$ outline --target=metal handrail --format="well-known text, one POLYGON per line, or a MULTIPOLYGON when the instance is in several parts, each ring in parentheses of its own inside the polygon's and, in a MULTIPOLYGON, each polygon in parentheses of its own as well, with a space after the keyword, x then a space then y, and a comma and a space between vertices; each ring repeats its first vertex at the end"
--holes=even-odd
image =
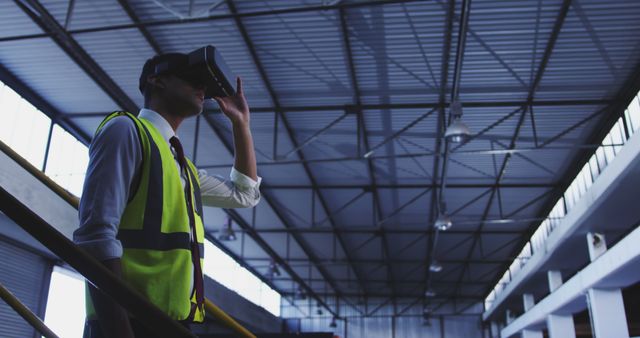
MULTIPOLYGON (((147 300, 107 269, 98 261, 72 242, 5 190, 0 187, 0 200, 2 211, 40 242, 84 276, 87 280, 112 297, 143 323, 154 323, 148 327, 154 331, 161 337, 196 337, 147 300)), ((63 188, 0 140, 0 149, 17 163, 77 210, 80 200, 63 188)), ((209 300, 205 298, 205 310, 224 326, 232 330, 241 337, 248 338, 257 338, 249 331, 209 300)))
POLYGON ((0 283, 0 297, 21 316, 34 328, 39 332, 46 338, 60 338, 52 331, 50 330, 43 321, 27 307, 14 295, 0 283))
POLYGON ((234 331, 243 337, 250 338, 256 338, 256 336, 248 330, 238 323, 229 315, 208 299, 205 298, 205 310, 212 315, 217 319, 222 322, 224 322, 226 326, 234 331))
POLYGON ((148 301, 136 291, 126 284, 96 259, 78 247, 61 233, 56 230, 38 215, 31 210, 2 187, 0 187, 0 207, 5 214, 42 244, 80 273, 90 282, 105 293, 109 295, 130 312, 134 316, 160 337, 172 338, 177 337, 184 337, 195 338, 196 336, 148 301))

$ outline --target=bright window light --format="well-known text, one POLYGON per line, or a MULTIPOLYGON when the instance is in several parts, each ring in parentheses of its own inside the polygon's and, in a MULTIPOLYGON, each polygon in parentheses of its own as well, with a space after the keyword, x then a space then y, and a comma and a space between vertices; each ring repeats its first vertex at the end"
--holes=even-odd
MULTIPOLYGON (((0 140, 6 144, 36 167, 42 169, 44 162, 51 121, 47 116, 17 94, 14 90, 0 82, 0 104, 2 108, 3 123, 0 123, 0 140)), ((84 178, 88 162, 88 150, 86 146, 59 126, 54 124, 52 131, 49 153, 45 173, 64 188, 77 196, 81 195, 84 178)))
POLYGON ((280 304, 281 298, 280 294, 275 291, 250 272, 238 264, 229 256, 214 245, 209 241, 205 240, 205 250, 204 273, 214 280, 259 306, 264 308, 276 316, 280 316, 280 304))
POLYGON ((76 273, 64 268, 54 267, 51 277, 48 299, 45 314, 45 324, 59 336, 67 338, 82 338, 85 318, 85 283, 83 278, 76 273))
POLYGON ((21 97, 9 87, 0 82, 0 105, 2 108, 2 123, 0 123, 0 140, 11 148, 37 168, 41 169, 44 160, 49 129, 51 121, 46 115, 39 111, 32 105, 21 97))
POLYGON ((51 140, 49 155, 45 173, 64 188, 76 196, 80 196, 89 159, 88 152, 88 148, 73 136, 58 125, 54 125, 51 140))

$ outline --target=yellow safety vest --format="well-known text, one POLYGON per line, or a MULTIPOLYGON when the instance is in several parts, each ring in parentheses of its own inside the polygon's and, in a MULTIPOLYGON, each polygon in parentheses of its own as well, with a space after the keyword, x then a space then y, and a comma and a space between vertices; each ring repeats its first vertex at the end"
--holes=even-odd
MULTIPOLYGON (((96 133, 111 119, 121 116, 130 117, 135 123, 142 148, 143 157, 139 182, 137 189, 125 208, 120 221, 117 237, 123 245, 122 268, 122 279, 172 318, 178 320, 188 319, 192 306, 196 303, 194 278, 203 278, 203 276, 194 276, 190 240, 190 212, 195 223, 195 233, 200 255, 200 263, 202 268, 204 256, 203 242, 204 238, 203 217, 199 180, 197 170, 191 161, 187 160, 189 167, 187 181, 191 188, 193 205, 191 210, 187 210, 187 203, 179 172, 169 145, 152 123, 126 112, 114 112, 105 118, 98 128, 96 133)), ((193 322, 202 322, 204 318, 204 308, 202 304, 196 308, 193 318, 193 322)), ((87 314, 89 318, 95 318, 95 312, 89 296, 87 298, 87 314)))

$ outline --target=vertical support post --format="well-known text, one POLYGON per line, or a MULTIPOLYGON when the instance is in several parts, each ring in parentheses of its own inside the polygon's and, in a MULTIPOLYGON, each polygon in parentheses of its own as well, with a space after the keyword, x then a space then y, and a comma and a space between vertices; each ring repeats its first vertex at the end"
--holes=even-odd
POLYGON ((549 288, 549 292, 552 293, 555 291, 563 284, 561 271, 556 270, 552 270, 547 273, 549 288))
POLYGON ((620 338, 628 338, 629 334, 621 289, 589 289, 587 295, 587 299, 589 307, 589 312, 592 324, 592 331, 595 338, 615 337, 620 338))
POLYGON ((521 336, 523 338, 543 338, 543 336, 542 331, 534 330, 523 330, 521 336))
POLYGON ((525 293, 527 294, 523 294, 523 301, 524 311, 526 312, 533 308, 535 304, 535 302, 533 294, 525 293))
POLYGON ((550 338, 574 338, 576 337, 574 321, 572 315, 560 315, 552 314, 548 316, 546 321, 550 338))
MULTIPOLYGON (((535 304, 535 300, 533 294, 530 294, 526 293, 528 294, 523 294, 523 304, 524 310, 525 312, 529 311, 533 308, 535 304)), ((542 331, 540 330, 523 330, 522 334, 522 338, 542 338, 543 336, 542 331)))
POLYGON ((514 318, 513 318, 511 310, 507 309, 505 313, 505 325, 509 325, 512 322, 514 318))
MULTIPOLYGON (((575 327, 573 317, 571 314, 550 314, 546 320, 550 338, 576 338, 575 327)), ((550 294, 558 289, 563 283, 561 271, 553 270, 547 273, 550 294)))
POLYGON ((498 338, 500 333, 500 328, 498 323, 494 321, 493 320, 490 324, 490 337, 493 338, 498 338))
MULTIPOLYGON (((628 338, 629 336, 622 294, 620 289, 599 289, 593 288, 588 290, 587 295, 587 299, 593 335, 597 338, 612 337, 628 338)), ((591 232, 587 234, 587 241, 590 259, 592 262, 607 251, 605 235, 591 232)))
POLYGON ((278 138, 279 130, 278 132, 279 122, 279 113, 276 111, 274 111, 274 129, 273 139, 272 160, 276 161, 279 159, 278 156, 277 152, 278 144, 278 138))
POLYGON ((348 336, 348 319, 346 316, 344 319, 344 338, 347 338, 348 336))
POLYGON ((47 165, 49 156, 51 143, 53 130, 55 124, 53 119, 52 119, 49 127, 47 141, 44 156, 42 168, 42 170, 43 174, 46 170, 47 165))
POLYGON ((356 135, 357 139, 356 145, 357 143, 357 157, 363 156, 362 155, 362 150, 361 145, 362 135, 361 120, 362 116, 363 115, 358 112, 355 113, 356 117, 356 123, 357 131, 356 135))
POLYGON ((395 338, 396 336, 396 317, 397 316, 393 315, 391 317, 391 338, 395 338))

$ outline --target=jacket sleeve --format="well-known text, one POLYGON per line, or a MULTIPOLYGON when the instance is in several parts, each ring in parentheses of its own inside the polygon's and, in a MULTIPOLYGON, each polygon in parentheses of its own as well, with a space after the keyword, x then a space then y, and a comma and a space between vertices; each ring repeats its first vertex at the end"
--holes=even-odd
POLYGON ((240 172, 234 168, 232 168, 229 179, 225 179, 217 175, 209 176, 205 170, 198 170, 202 200, 204 205, 225 208, 248 208, 257 205, 261 197, 259 188, 261 181, 261 177, 256 181, 240 172))
POLYGON ((116 237, 121 216, 127 204, 131 193, 135 193, 131 188, 142 161, 142 153, 136 126, 130 118, 121 115, 107 122, 94 138, 89 149, 89 162, 79 207, 79 220, 80 226, 73 234, 74 242, 101 261, 121 257, 123 252, 122 245, 116 237))

